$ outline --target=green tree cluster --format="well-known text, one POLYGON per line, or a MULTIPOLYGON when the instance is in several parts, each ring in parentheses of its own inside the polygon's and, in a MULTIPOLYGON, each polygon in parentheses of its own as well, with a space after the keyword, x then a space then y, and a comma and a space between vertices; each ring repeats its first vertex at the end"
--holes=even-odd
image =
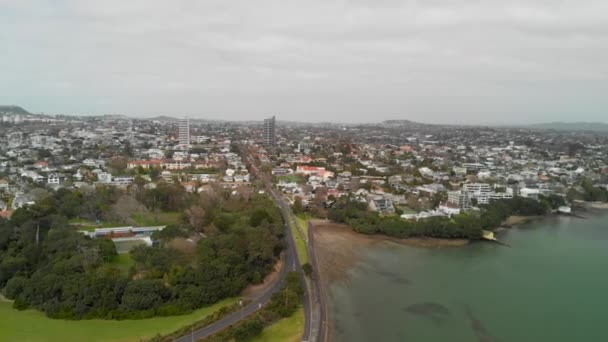
MULTIPOLYGON (((220 198, 206 209, 212 224, 219 224, 220 218, 225 221, 222 228, 200 240, 194 251, 173 249, 170 242, 174 237, 188 236, 195 229, 187 224, 168 227, 166 233, 154 234, 154 246, 138 246, 130 252, 135 264, 127 274, 111 263, 117 253, 114 244, 110 239, 93 239, 76 231, 66 222, 80 214, 95 217, 104 213, 116 199, 113 190, 99 187, 93 194, 60 190, 34 206, 17 210, 10 221, 0 219, 0 288, 7 297, 15 300, 14 306, 21 309, 31 307, 41 310, 51 317, 70 319, 103 318, 113 319, 136 318, 186 313, 224 298, 238 295, 248 284, 260 282, 272 269, 283 248, 284 228, 279 211, 266 196, 220 198), (86 197, 94 201, 85 202, 86 197)), ((199 199, 180 197, 178 201, 195 202, 199 199)), ((161 192, 156 194, 164 199, 173 196, 161 192)), ((179 207, 172 204, 163 204, 166 208, 174 209, 179 207)), ((168 191, 178 191, 168 186, 168 191)))

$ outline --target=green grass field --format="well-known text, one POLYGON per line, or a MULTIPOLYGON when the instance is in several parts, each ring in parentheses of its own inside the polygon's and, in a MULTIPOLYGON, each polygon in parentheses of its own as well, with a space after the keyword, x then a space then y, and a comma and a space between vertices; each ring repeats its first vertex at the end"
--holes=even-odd
POLYGON ((141 214, 137 213, 131 216, 138 226, 152 226, 165 225, 178 224, 181 220, 182 216, 182 212, 154 212, 150 213, 141 214))
POLYGON ((304 312, 302 308, 299 308, 292 316, 280 320, 274 324, 264 329, 262 333, 250 342, 296 342, 300 341, 303 333, 304 325, 304 312))
POLYGON ((74 321, 50 319, 41 312, 34 310, 19 311, 12 308, 12 303, 0 301, 0 341, 41 342, 79 342, 83 341, 92 342, 110 341, 115 342, 133 342, 148 339, 159 333, 166 334, 202 319, 206 316, 222 307, 237 303, 237 298, 222 301, 212 306, 200 309, 188 315, 152 318, 148 319, 115 321, 109 320, 90 320, 74 321))
POLYGON ((307 263, 308 261, 308 256, 307 252, 306 243, 302 238, 299 231, 295 224, 291 223, 290 221, 290 226, 295 243, 298 256, 298 258, 301 264, 307 263))
POLYGON ((128 274, 129 270, 134 263, 129 253, 123 253, 116 255, 113 259, 109 264, 116 267, 116 268, 120 269, 123 274, 128 274))
POLYGON ((276 176, 277 181, 291 182, 300 183, 304 183, 305 181, 304 177, 295 174, 292 174, 288 175, 276 176))

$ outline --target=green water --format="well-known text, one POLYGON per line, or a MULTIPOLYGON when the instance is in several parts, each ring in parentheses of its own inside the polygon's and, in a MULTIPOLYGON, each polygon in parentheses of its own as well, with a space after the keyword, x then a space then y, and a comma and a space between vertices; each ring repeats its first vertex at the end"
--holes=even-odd
POLYGON ((608 341, 608 213, 604 212, 586 220, 566 217, 555 217, 527 224, 503 233, 498 238, 509 244, 510 248, 488 243, 476 243, 465 247, 434 249, 425 249, 387 244, 364 251, 362 261, 351 270, 351 282, 347 285, 334 285, 331 290, 331 308, 335 326, 332 341, 428 341, 432 342, 455 341, 489 342, 496 341, 552 341, 608 341))

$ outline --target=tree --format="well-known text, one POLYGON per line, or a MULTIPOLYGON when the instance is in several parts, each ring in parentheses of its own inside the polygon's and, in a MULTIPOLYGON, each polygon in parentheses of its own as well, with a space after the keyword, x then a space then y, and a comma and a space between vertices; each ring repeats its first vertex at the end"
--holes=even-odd
POLYGON ((302 269, 306 276, 310 277, 313 271, 313 269, 310 263, 306 263, 302 265, 302 269))
POLYGON ((304 209, 303 210, 302 199, 300 196, 296 196, 293 204, 292 209, 295 214, 298 214, 303 213, 304 209))
POLYGON ((237 342, 247 341, 260 334, 263 330, 264 326, 261 320, 257 317, 253 319, 247 320, 235 328, 233 333, 233 337, 235 340, 237 342))
POLYGON ((160 169, 155 167, 154 167, 150 170, 150 174, 149 174, 152 181, 156 181, 160 175, 161 173, 160 169))
POLYGON ((121 300, 121 308, 126 311, 131 311, 148 310, 158 308, 166 299, 170 298, 171 294, 170 290, 166 288, 161 280, 145 279, 130 282, 125 289, 124 293, 121 300))

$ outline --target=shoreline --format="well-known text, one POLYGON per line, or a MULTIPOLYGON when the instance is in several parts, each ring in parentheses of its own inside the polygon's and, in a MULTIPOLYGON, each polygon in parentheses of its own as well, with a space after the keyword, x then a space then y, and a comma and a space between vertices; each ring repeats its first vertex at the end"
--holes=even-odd
MULTIPOLYGON (((322 273, 324 281, 322 285, 328 287, 335 283, 349 282, 348 270, 360 260, 362 249, 380 244, 392 244, 423 248, 440 248, 465 246, 477 241, 466 239, 452 239, 425 237, 417 237, 400 239, 381 234, 365 234, 357 232, 349 225, 325 220, 311 220, 313 228, 312 233, 319 259, 319 268, 322 273)), ((519 215, 512 215, 503 221, 500 226, 491 231, 497 234, 533 222, 556 217, 579 217, 574 215, 564 215, 557 213, 548 213, 544 215, 523 216, 519 215)), ((589 214, 608 208, 608 203, 583 202, 578 204, 588 204, 583 207, 590 210, 589 214)), ((482 239, 478 241, 488 241, 482 239)))
MULTIPOLYGON (((350 281, 349 271, 361 260, 363 251, 368 248, 382 244, 404 245, 425 248, 434 248, 455 247, 467 245, 471 241, 464 239, 409 238, 405 239, 399 239, 377 234, 373 235, 362 234, 355 231, 350 226, 325 220, 311 220, 312 227, 311 234, 314 243, 320 282, 320 286, 325 288, 330 298, 331 286, 337 284, 348 285, 350 281)), ((327 330, 328 336, 333 336, 334 322, 331 317, 331 301, 329 301, 330 309, 326 311, 327 330)))
POLYGON ((312 238, 314 239, 315 249, 319 258, 319 265, 324 279, 326 279, 323 285, 326 286, 338 282, 348 281, 348 269, 359 261, 363 248, 369 247, 381 244, 392 244, 423 248, 435 248, 458 247, 470 244, 472 241, 468 239, 452 239, 425 237, 418 237, 401 239, 380 234, 364 234, 356 232, 349 226, 345 224, 337 223, 326 220, 312 220, 312 238))
MULTIPOLYGON (((325 288, 329 295, 328 302, 330 307, 327 313, 327 327, 329 336, 333 336, 335 329, 332 313, 331 289, 333 285, 349 287, 351 279, 350 270, 362 260, 366 249, 383 244, 402 245, 425 248, 435 248, 456 247, 468 245, 475 241, 459 239, 461 240, 427 238, 419 238, 399 239, 379 234, 369 235, 356 232, 350 226, 325 220, 311 220, 311 233, 318 261, 318 270, 321 280, 320 286, 325 288)), ((551 218, 567 217, 572 218, 582 218, 573 214, 569 215, 563 215, 556 213, 549 213, 545 215, 527 216, 511 215, 497 228, 493 232, 499 235, 513 228, 518 228, 523 225, 551 218)), ((595 206, 586 211, 590 215, 606 213, 595 206)), ((608 203, 601 206, 601 209, 608 209, 608 203)))

